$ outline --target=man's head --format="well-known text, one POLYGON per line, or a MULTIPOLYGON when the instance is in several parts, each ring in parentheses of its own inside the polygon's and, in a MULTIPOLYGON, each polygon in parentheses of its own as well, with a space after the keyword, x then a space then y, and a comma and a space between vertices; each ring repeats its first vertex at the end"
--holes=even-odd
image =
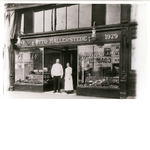
POLYGON ((56 59, 56 63, 59 63, 59 59, 56 59))

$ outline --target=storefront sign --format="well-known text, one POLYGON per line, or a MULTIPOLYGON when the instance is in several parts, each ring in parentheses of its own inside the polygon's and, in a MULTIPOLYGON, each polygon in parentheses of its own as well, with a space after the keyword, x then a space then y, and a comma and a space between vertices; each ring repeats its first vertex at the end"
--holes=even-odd
POLYGON ((105 38, 106 40, 111 39, 117 39, 118 38, 118 34, 117 33, 113 33, 111 34, 105 34, 105 38))
MULTIPOLYGON (((48 46, 62 44, 62 45, 69 44, 75 44, 88 43, 90 44, 94 42, 92 41, 91 40, 91 34, 89 33, 87 34, 81 34, 66 36, 67 35, 61 36, 50 37, 40 38, 26 39, 22 39, 21 42, 21 47, 27 47, 44 46, 48 46)), ((99 42, 120 41, 121 39, 121 31, 114 31, 116 32, 111 31, 109 32, 98 32, 97 35, 97 41, 95 42, 99 42)))

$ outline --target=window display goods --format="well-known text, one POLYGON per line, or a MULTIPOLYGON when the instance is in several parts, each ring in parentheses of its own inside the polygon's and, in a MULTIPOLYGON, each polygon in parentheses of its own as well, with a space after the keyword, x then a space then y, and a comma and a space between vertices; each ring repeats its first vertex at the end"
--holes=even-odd
POLYGON ((105 44, 102 46, 94 45, 78 46, 78 86, 93 87, 100 87, 115 88, 119 88, 119 73, 120 45, 119 43, 114 43, 112 44, 105 44))

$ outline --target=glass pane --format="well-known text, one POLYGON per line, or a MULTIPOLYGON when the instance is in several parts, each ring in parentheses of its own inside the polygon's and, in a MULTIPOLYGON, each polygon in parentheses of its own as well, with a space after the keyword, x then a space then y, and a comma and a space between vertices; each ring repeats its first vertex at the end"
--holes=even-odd
POLYGON ((38 11, 40 12, 35 12, 34 15, 34 32, 43 32, 43 11, 38 11))
POLYGON ((78 5, 75 5, 67 7, 67 29, 76 28, 78 28, 78 5))
POLYGON ((56 30, 61 30, 66 28, 66 7, 62 7, 64 8, 57 8, 56 11, 56 21, 57 19, 56 24, 56 30))
POLYGON ((79 7, 80 7, 79 11, 80 9, 79 14, 80 12, 79 17, 79 27, 90 27, 91 25, 91 21, 92 9, 92 5, 90 4, 80 4, 79 7))
POLYGON ((19 83, 34 84, 42 84, 43 82, 43 59, 42 61, 43 55, 43 50, 39 49, 35 49, 37 50, 25 51, 21 51, 18 53, 15 52, 15 83, 19 83))
POLYGON ((22 35, 24 32, 24 14, 21 14, 21 29, 20 30, 22 35))
POLYGON ((111 24, 116 24, 120 23, 120 20, 121 8, 120 4, 107 4, 106 7, 106 25, 111 24))
POLYGON ((119 86, 119 68, 120 48, 120 44, 118 43, 114 44, 106 44, 103 46, 92 45, 84 46, 78 46, 78 86, 84 86, 101 87, 118 88, 119 86))
POLYGON ((87 45, 89 46, 78 46, 78 72, 79 70, 78 75, 78 84, 81 85, 79 84, 84 84, 85 82, 87 70, 89 70, 89 74, 90 73, 91 73, 90 71, 92 71, 94 63, 93 65, 93 59, 92 55, 93 57, 93 51, 94 53, 93 48, 95 48, 91 45, 87 45))
POLYGON ((52 10, 46 10, 45 13, 45 31, 52 31, 52 18, 53 18, 52 14, 52 10))

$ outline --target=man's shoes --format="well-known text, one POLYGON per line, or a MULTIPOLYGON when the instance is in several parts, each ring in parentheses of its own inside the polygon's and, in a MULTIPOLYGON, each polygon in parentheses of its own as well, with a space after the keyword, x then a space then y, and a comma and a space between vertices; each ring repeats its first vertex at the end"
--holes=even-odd
POLYGON ((58 93, 61 93, 61 91, 58 91, 58 93))
POLYGON ((55 93, 56 93, 56 91, 52 92, 55 93))

